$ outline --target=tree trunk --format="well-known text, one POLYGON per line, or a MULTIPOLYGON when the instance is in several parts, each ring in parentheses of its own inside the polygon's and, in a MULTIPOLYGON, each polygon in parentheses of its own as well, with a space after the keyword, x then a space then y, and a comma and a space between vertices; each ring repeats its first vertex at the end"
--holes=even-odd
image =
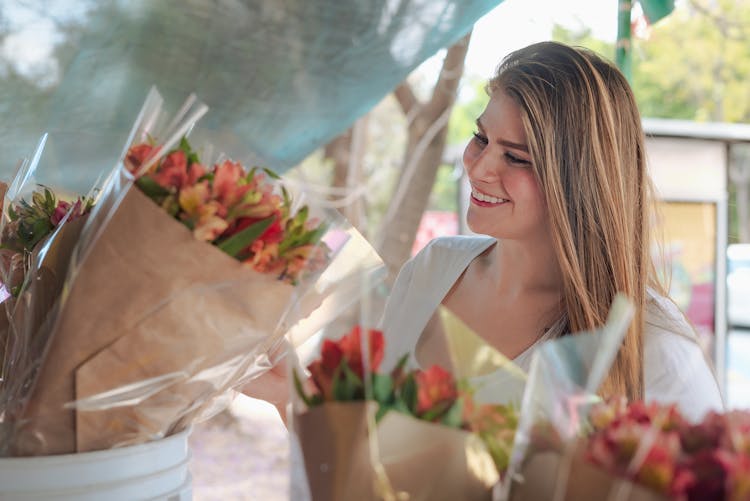
POLYGON ((395 95, 407 117, 413 117, 408 126, 408 140, 401 177, 385 218, 381 232, 382 239, 379 249, 389 271, 389 281, 391 285, 399 269, 409 257, 423 213, 428 203, 438 169, 441 164, 447 133, 448 122, 455 100, 460 79, 463 73, 464 61, 470 38, 470 32, 447 51, 440 75, 429 102, 423 104, 417 100, 406 82, 401 84, 395 91, 395 95))

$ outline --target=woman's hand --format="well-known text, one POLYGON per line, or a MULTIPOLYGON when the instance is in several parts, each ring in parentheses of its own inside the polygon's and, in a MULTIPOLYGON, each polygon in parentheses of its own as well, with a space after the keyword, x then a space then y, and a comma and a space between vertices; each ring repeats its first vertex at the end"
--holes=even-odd
POLYGON ((266 401, 275 406, 283 422, 286 426, 287 420, 286 409, 289 398, 289 384, 287 374, 287 368, 285 359, 282 359, 268 371, 262 375, 252 380, 241 388, 242 393, 250 397, 266 401))

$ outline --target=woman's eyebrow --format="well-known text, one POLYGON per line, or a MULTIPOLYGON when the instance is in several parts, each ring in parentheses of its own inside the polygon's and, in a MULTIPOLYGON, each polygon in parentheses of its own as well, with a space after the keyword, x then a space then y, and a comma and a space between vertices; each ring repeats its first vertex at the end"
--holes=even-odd
MULTIPOLYGON (((500 145, 526 152, 527 153, 529 152, 527 144, 517 143, 503 139, 499 139, 495 142, 500 145)), ((481 116, 475 120, 477 126, 480 131, 484 131, 485 130, 481 122, 481 116)))

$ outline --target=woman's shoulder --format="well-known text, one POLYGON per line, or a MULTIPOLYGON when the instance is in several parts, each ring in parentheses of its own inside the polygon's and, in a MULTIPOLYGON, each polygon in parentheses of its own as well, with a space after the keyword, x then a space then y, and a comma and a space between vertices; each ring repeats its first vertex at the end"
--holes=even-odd
POLYGON ((417 255, 450 254, 458 253, 463 254, 470 251, 477 251, 486 249, 496 240, 492 237, 481 235, 458 235, 454 236, 448 236, 438 237, 430 241, 417 255))
POLYGON ((707 410, 722 410, 723 404, 716 378, 708 358, 699 344, 697 334, 680 310, 670 299, 660 295, 651 293, 646 308, 644 336, 644 371, 646 399, 668 403, 678 402, 682 411, 692 418, 700 419, 707 410))
POLYGON ((445 267, 449 270, 454 264, 463 266, 486 249, 496 241, 494 238, 485 236, 470 236, 461 235, 457 236, 451 236, 439 237, 432 240, 412 258, 407 262, 408 268, 426 268, 433 270, 445 267))

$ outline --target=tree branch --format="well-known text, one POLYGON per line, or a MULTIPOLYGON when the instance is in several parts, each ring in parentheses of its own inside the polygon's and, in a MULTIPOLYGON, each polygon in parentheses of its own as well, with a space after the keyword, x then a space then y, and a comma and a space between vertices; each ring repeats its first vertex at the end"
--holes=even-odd
POLYGON ((419 103, 419 102, 408 83, 406 80, 399 84, 393 92, 405 116, 409 116, 410 114, 419 103))
POLYGON ((455 100, 457 89, 464 70, 464 63, 471 36, 471 31, 449 48, 445 57, 438 80, 435 86, 430 100, 425 109, 425 116, 436 118, 446 107, 450 107, 455 100))

